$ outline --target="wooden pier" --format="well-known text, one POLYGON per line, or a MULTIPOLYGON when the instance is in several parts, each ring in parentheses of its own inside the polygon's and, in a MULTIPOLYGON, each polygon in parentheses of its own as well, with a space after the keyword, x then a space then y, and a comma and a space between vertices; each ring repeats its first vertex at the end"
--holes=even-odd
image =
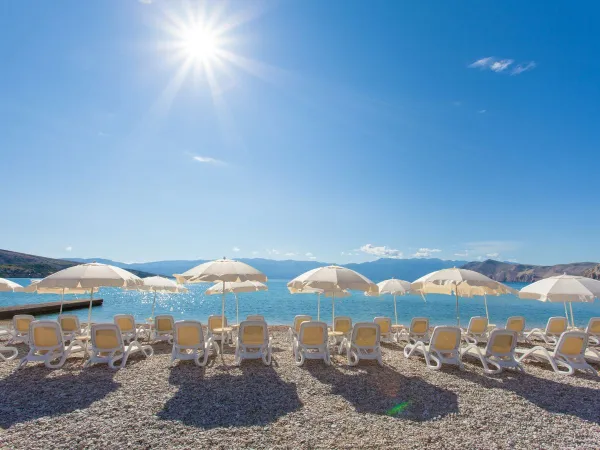
MULTIPOLYGON (((13 316, 19 314, 27 314, 34 315, 59 313, 61 302, 57 301, 58 302, 48 302, 10 306, 6 307, 0 307, 0 319, 12 319, 13 316)), ((78 300, 63 301, 63 311, 87 308, 89 307, 90 299, 78 299, 78 300)), ((103 299, 92 299, 92 307, 103 305, 103 299)))

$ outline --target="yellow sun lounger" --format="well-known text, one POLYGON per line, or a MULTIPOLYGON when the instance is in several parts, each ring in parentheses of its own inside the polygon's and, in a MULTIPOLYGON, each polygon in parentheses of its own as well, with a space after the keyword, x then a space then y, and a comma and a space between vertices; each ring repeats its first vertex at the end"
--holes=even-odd
POLYGON ((141 331, 137 327, 134 316, 129 314, 118 314, 114 316, 114 324, 117 325, 121 333, 124 343, 126 344, 132 341, 138 341, 138 332, 141 331))
POLYGON ((150 340, 161 341, 166 341, 169 343, 173 343, 175 322, 172 315, 156 315, 154 319, 154 326, 152 330, 151 336, 150 340))
POLYGON ((548 344, 556 344, 558 339, 562 334, 563 332, 567 331, 568 323, 567 319, 561 315, 556 317, 552 317, 549 319, 545 329, 535 328, 528 333, 527 332, 526 338, 529 340, 536 337, 542 340, 548 344))
POLYGON ((294 358, 297 365, 301 367, 306 359, 323 359, 326 365, 331 365, 328 343, 328 335, 327 324, 324 322, 316 322, 309 321, 301 323, 297 339, 295 339, 293 348, 294 358))
POLYGON ((297 339, 301 324, 304 322, 308 321, 312 321, 312 316, 306 315, 297 315, 294 317, 294 321, 292 327, 290 327, 289 332, 290 339, 294 342, 296 338, 297 339))
POLYGON ((488 321, 487 317, 481 316, 471 317, 467 329, 462 329, 462 337, 466 342, 468 344, 476 344, 487 341, 488 335, 487 331, 488 329, 488 321))
POLYGON ((383 366, 380 341, 381 337, 379 324, 370 322, 361 322, 354 325, 350 338, 344 338, 340 348, 346 351, 348 361, 348 365, 353 366, 357 365, 360 360, 376 360, 380 366, 383 366))
POLYGON ((387 317, 375 317, 372 321, 380 326, 380 336, 381 342, 392 343, 396 342, 392 334, 392 322, 391 318, 387 317))
POLYGON ((584 333, 588 334, 589 344, 594 345, 600 345, 600 317, 592 317, 589 321, 584 333))
POLYGON ((268 333, 267 323, 263 320, 247 320, 241 322, 238 333, 234 361, 236 365, 240 365, 244 359, 262 359, 263 363, 268 366, 271 364, 272 341, 268 333))
MULTIPOLYGON (((334 320, 334 325, 333 329, 329 331, 330 345, 334 346, 340 344, 345 338, 349 338, 352 331, 352 319, 347 316, 336 316, 334 320), (332 332, 335 330, 335 333, 332 332)), ((342 350, 342 346, 339 346, 339 353, 341 354, 342 350)))
POLYGON ((428 368, 434 370, 439 370, 443 364, 452 364, 456 365, 462 370, 464 370, 459 349, 461 341, 461 329, 457 327, 437 326, 434 330, 429 344, 427 346, 423 341, 419 341, 414 344, 408 344, 404 349, 404 357, 409 358, 414 354, 421 354, 425 359, 428 368))
POLYGON ((60 314, 57 320, 61 328, 63 335, 65 341, 70 341, 75 339, 79 336, 83 335, 85 332, 81 326, 79 318, 75 315, 60 314))
POLYGON ((516 332, 518 341, 523 341, 530 342, 525 334, 525 330, 526 322, 525 317, 521 316, 513 316, 508 318, 506 324, 505 329, 516 332))
POLYGON ((430 339, 429 332, 429 319, 425 317, 416 317, 411 320, 410 326, 408 330, 402 330, 397 333, 396 338, 397 343, 404 341, 410 344, 414 344, 418 341, 428 343, 430 339))
POLYGON ((222 324, 222 319, 223 319, 221 315, 211 315, 208 319, 208 324, 207 328, 208 332, 208 336, 212 338, 214 342, 219 342, 223 340, 223 336, 225 341, 224 344, 233 344, 233 330, 229 328, 227 318, 224 318, 224 324, 222 324))
POLYGON ((172 354, 172 363, 177 360, 193 360, 197 366, 205 366, 207 362, 211 347, 216 354, 220 353, 218 347, 211 335, 206 340, 204 337, 201 322, 192 320, 175 321, 172 354))
POLYGON ((472 356, 480 360, 486 374, 497 374, 508 368, 523 371, 523 367, 515 360, 515 350, 517 343, 517 332, 503 329, 496 329, 491 332, 485 349, 480 348, 474 342, 461 349, 461 358, 468 356, 472 356))
POLYGON ((35 361, 39 361, 43 362, 47 368, 54 369, 62 367, 69 356, 74 353, 79 352, 87 352, 83 343, 73 338, 68 346, 65 345, 65 340, 58 322, 51 320, 39 320, 31 322, 29 334, 29 345, 30 349, 28 353, 20 362, 18 368, 22 368, 30 362, 35 361))
POLYGON ((28 342, 30 328, 30 324, 35 321, 35 317, 31 315, 14 315, 12 321, 12 336, 9 342, 11 344, 23 343, 27 344, 28 342))
POLYGON ((543 346, 537 346, 527 350, 523 350, 517 349, 517 352, 523 354, 516 360, 522 362, 528 359, 532 359, 539 362, 548 362, 556 373, 563 375, 573 375, 577 369, 598 376, 598 372, 586 362, 585 356, 588 340, 587 334, 581 331, 566 331, 561 334, 555 347, 555 349, 550 351, 543 346))
POLYGON ((153 355, 153 349, 148 345, 142 345, 136 340, 132 340, 127 346, 124 343, 120 328, 115 324, 103 323, 105 324, 92 324, 91 329, 91 355, 85 364, 85 368, 95 363, 107 363, 110 368, 115 369, 119 369, 125 366, 128 358, 132 354, 139 351, 148 357, 153 355), (115 365, 118 361, 122 361, 119 365, 115 365))

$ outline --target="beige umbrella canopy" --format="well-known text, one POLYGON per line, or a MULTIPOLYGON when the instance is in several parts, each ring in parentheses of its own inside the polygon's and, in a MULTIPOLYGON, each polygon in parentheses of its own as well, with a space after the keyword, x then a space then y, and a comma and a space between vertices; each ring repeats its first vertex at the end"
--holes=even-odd
MULTIPOLYGON (((379 291, 379 295, 383 295, 387 294, 393 296, 394 304, 395 324, 398 325, 398 319, 396 297, 401 296, 407 295, 411 290, 411 282, 406 281, 393 278, 391 279, 385 280, 377 284, 379 291)), ((372 294, 368 294, 366 295, 373 296, 372 294)))
POLYGON ((239 324, 239 304, 237 294, 242 293, 262 291, 268 291, 268 286, 260 282, 248 281, 242 282, 235 282, 217 283, 205 291, 205 295, 216 295, 225 293, 233 293, 236 301, 236 323, 239 324))
POLYGON ((600 281, 585 277, 579 276, 573 276, 564 274, 543 279, 526 286, 519 293, 519 297, 523 299, 533 299, 545 302, 565 303, 565 312, 568 320, 568 313, 566 307, 568 301, 571 311, 571 323, 574 328, 574 320, 571 302, 593 302, 595 298, 600 298, 600 281))
POLYGON ((159 276, 154 276, 150 277, 142 278, 143 284, 132 288, 126 288, 129 289, 133 289, 141 291, 154 292, 154 294, 151 317, 154 318, 155 307, 156 301, 157 293, 179 293, 188 292, 187 288, 167 278, 159 276))
POLYGON ((308 287, 308 288, 301 289, 287 288, 291 294, 318 294, 318 309, 317 320, 320 321, 320 296, 323 295, 329 298, 343 298, 351 296, 350 292, 346 290, 327 291, 320 289, 312 288, 308 287))
POLYGON ((41 280, 38 284, 38 288, 63 288, 78 289, 76 288, 90 289, 90 304, 88 314, 88 324, 91 324, 91 313, 94 288, 107 287, 132 288, 143 284, 142 279, 131 273, 118 267, 99 263, 87 263, 82 265, 73 266, 55 273, 41 280))
POLYGON ((463 297, 484 296, 487 315, 487 295, 515 294, 516 296, 517 291, 482 274, 468 269, 450 268, 452 269, 444 269, 430 273, 418 279, 411 284, 411 289, 422 294, 443 294, 456 296, 456 305, 457 323, 460 327, 459 305, 458 298, 463 297))
POLYGON ((22 288, 22 286, 16 283, 6 279, 2 278, 0 278, 0 292, 12 292, 19 288, 22 288))
MULTIPOLYGON (((85 294, 90 293, 90 289, 72 288, 47 288, 39 287, 40 279, 36 280, 32 280, 28 286, 17 288, 16 287, 15 292, 33 293, 42 294, 61 294, 61 301, 59 314, 62 314, 65 294, 70 295, 85 294)), ((97 292, 97 289, 94 289, 94 292, 97 292)))
POLYGON ((335 320, 335 303, 336 291, 343 290, 357 290, 372 293, 378 293, 378 287, 370 280, 357 272, 347 268, 334 265, 314 269, 304 273, 291 281, 287 284, 288 288, 299 290, 310 288, 321 289, 332 292, 332 327, 334 332, 335 320))

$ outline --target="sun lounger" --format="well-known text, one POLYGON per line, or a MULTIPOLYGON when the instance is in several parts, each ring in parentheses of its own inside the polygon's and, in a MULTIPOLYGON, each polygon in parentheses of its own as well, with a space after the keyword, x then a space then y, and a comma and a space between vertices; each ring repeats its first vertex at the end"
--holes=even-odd
POLYGON ((125 366, 129 356, 134 353, 140 351, 147 357, 154 355, 151 345, 141 345, 137 340, 133 340, 127 345, 125 345, 120 328, 115 324, 106 323, 104 324, 92 324, 91 329, 91 355, 85 364, 85 368, 95 363, 107 363, 111 369, 119 369, 125 366), (115 365, 118 361, 122 361, 119 365, 115 365))
POLYGON ((439 370, 443 364, 452 364, 456 365, 462 370, 464 370, 459 350, 461 339, 461 329, 457 327, 439 326, 434 329, 429 345, 420 340, 414 344, 408 344, 404 349, 404 354, 406 358, 410 358, 414 354, 421 354, 425 359, 428 368, 435 370, 439 370))
POLYGON ((308 315, 298 315, 294 317, 294 319, 293 326, 289 328, 289 333, 290 339, 294 342, 295 338, 296 340, 302 323, 308 321, 312 321, 312 317, 308 315))
POLYGON ((391 318, 387 317, 375 317, 372 321, 380 326, 380 336, 381 342, 390 343, 394 343, 395 341, 392 335, 392 323, 391 318))
POLYGON ((201 323, 193 320, 183 320, 175 322, 174 327, 174 333, 172 355, 172 363, 176 360, 193 360, 197 366, 205 366, 207 362, 211 348, 213 348, 216 354, 220 353, 218 347, 210 335, 205 341, 201 323))
POLYGON ((30 328, 30 324, 35 321, 35 317, 31 315, 14 315, 12 321, 12 336, 9 342, 12 344, 23 343, 27 344, 29 335, 30 328))
POLYGON ((244 359, 262 359, 263 363, 267 366, 271 364, 271 349, 272 341, 269 336, 266 322, 263 320, 248 320, 240 323, 237 340, 234 363, 239 366, 244 359))
POLYGON ((567 319, 561 315, 556 317, 552 317, 549 319, 545 329, 535 328, 528 333, 527 332, 526 338, 529 340, 536 337, 542 340, 548 344, 556 344, 558 339, 562 334, 563 332, 567 331, 568 323, 567 319))
POLYGON ((20 362, 18 368, 22 368, 30 362, 35 361, 39 361, 43 362, 47 368, 54 369, 62 367, 69 356, 74 353, 86 351, 84 344, 76 339, 72 339, 67 347, 65 340, 58 321, 48 320, 38 320, 30 323, 29 340, 29 345, 30 349, 28 353, 20 362))
POLYGON ((396 340, 399 344, 402 340, 412 345, 418 341, 421 341, 427 343, 429 342, 429 319, 424 317, 416 317, 411 320, 410 326, 408 330, 405 329, 398 332, 396 336, 396 340))
POLYGON ((154 321, 154 326, 151 335, 151 340, 166 341, 172 344, 174 335, 174 326, 175 322, 172 315, 156 315, 154 321))
POLYGON ((70 315, 60 314, 57 320, 61 328, 63 335, 65 341, 71 341, 84 334, 84 330, 81 326, 79 319, 76 315, 70 315))
POLYGON ((581 331, 565 331, 560 336, 554 350, 549 350, 541 346, 537 346, 527 350, 517 349, 517 353, 523 354, 516 361, 523 362, 529 359, 540 362, 548 362, 556 373, 563 375, 573 375, 577 369, 598 376, 597 371, 585 361, 585 356, 587 348, 588 338, 587 334, 581 331))
POLYGON ((461 349, 461 357, 472 356, 480 360, 486 374, 498 374, 504 369, 509 368, 523 371, 522 366, 515 360, 515 350, 517 343, 517 335, 516 331, 496 329, 491 332, 485 349, 478 347, 476 343, 472 343, 461 349))
POLYGON ((487 317, 481 316, 471 317, 467 329, 462 329, 462 337, 466 342, 468 344, 476 344, 487 341, 488 333, 487 335, 488 325, 488 321, 487 317))
POLYGON ((132 341, 137 341, 138 339, 138 330, 135 320, 134 316, 129 314, 118 314, 114 316, 114 322, 120 330, 123 338, 124 343, 127 344, 132 341))
POLYGON ((339 348, 346 351, 348 361, 348 365, 353 366, 357 365, 360 360, 376 360, 381 367, 383 365, 380 342, 380 327, 377 323, 367 322, 362 322, 354 325, 350 337, 345 337, 339 348))
MULTIPOLYGON (((329 332, 330 340, 330 345, 337 345, 341 343, 345 337, 350 337, 352 330, 352 318, 345 316, 337 316, 334 321, 334 325, 333 329, 329 332)), ((341 351, 341 345, 339 349, 341 351)))
POLYGON ((233 330, 228 327, 228 322, 226 316, 224 319, 224 324, 222 324, 222 315, 211 315, 208 319, 208 336, 212 338, 215 342, 219 342, 225 339, 225 344, 233 344, 233 330))
POLYGON ((525 317, 521 316, 513 316, 508 318, 506 324, 505 329, 516 332, 518 341, 523 341, 530 342, 525 334, 525 330, 526 322, 525 317))
POLYGON ((594 345, 600 345, 600 317, 592 317, 589 321, 587 326, 585 332, 588 336, 589 344, 594 345))
POLYGON ((298 366, 302 365, 306 359, 323 359, 326 365, 330 365, 330 357, 328 345, 328 335, 327 324, 324 322, 316 322, 309 321, 301 323, 298 334, 298 338, 294 340, 293 352, 295 361, 298 366))

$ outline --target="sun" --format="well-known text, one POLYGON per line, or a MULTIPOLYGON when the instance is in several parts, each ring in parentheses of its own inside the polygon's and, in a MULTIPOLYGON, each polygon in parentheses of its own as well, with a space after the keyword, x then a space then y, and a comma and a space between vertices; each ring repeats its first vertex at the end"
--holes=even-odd
POLYGON ((188 58, 196 62, 205 64, 217 58, 220 48, 220 46, 217 34, 212 30, 199 27, 187 29, 182 33, 182 46, 188 58))

